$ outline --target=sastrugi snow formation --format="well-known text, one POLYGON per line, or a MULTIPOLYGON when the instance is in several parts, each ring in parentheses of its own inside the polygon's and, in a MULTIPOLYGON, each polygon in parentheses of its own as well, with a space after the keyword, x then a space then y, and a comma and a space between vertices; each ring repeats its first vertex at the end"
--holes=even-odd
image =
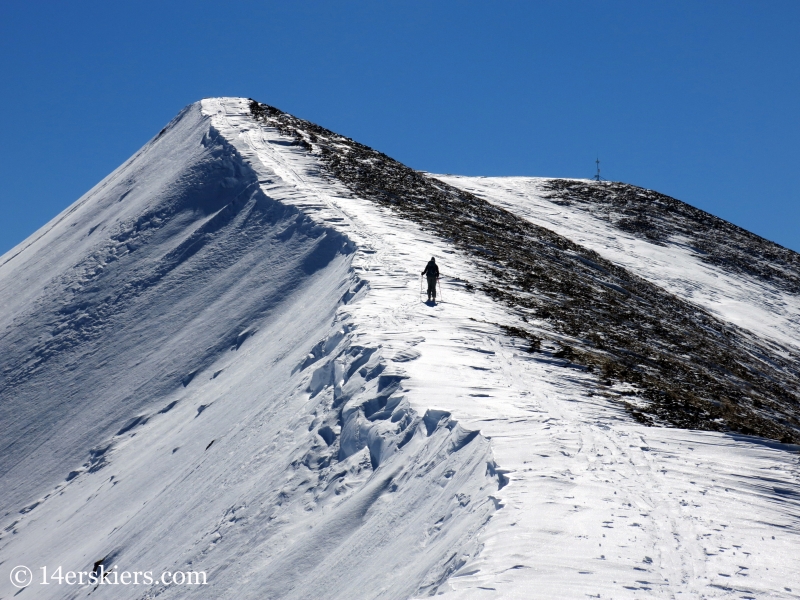
POLYGON ((416 598, 439 594, 447 598, 800 598, 800 255, 671 198, 625 184, 580 180, 439 176, 418 172, 354 141, 250 99, 212 98, 190 105, 142 149, 63 213, 0 259, 0 598, 416 598), (422 302, 420 272, 433 254, 442 273, 439 303, 422 302), (165 573, 203 573, 204 582, 165 580, 165 573), (23 565, 33 577, 24 587, 19 578, 23 565))

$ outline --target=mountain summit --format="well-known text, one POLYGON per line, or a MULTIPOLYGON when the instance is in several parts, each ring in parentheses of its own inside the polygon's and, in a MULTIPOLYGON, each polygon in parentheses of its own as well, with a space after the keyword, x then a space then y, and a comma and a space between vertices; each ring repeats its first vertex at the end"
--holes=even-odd
MULTIPOLYGON (((0 507, 0 566, 26 565, 35 574, 27 595, 38 598, 408 598, 432 595, 467 598, 743 596, 795 597, 793 550, 800 539, 800 380, 800 256, 672 198, 626 184, 581 180, 439 176, 417 172, 364 145, 250 99, 214 98, 190 105, 134 156, 33 236, 0 258, 0 507), (152 572, 151 581, 134 584, 41 582, 60 566, 64 572, 152 572), (420 271, 433 254, 442 273, 440 303, 422 303, 420 271), (206 584, 178 585, 164 579, 162 572, 203 572, 206 584)), ((6 573, 0 581, 0 599, 19 593, 6 573)))

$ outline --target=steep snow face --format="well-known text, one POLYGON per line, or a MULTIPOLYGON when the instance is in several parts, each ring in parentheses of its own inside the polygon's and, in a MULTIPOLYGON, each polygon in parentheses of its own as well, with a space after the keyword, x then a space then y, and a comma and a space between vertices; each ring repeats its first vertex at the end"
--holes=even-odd
MULTIPOLYGON (((0 466, 3 506, 12 507, 30 498, 34 488, 54 485, 85 460, 90 448, 127 427, 127 420, 162 408, 164 398, 249 335, 258 322, 326 266, 347 270, 347 240, 320 228, 296 211, 267 198, 259 189, 254 173, 238 158, 234 149, 211 129, 197 106, 192 106, 137 155, 4 260, 0 274, 4 307, 0 386, 5 401, 0 406, 0 424, 4 446, 0 466)), ((100 449, 93 449, 93 460, 102 461, 100 449)))
MULTIPOLYGON (((37 597, 216 597, 403 597, 437 591, 449 574, 475 553, 474 535, 496 509, 491 495, 500 485, 487 440, 441 411, 416 411, 405 397, 403 369, 377 345, 359 342, 360 326, 343 308, 364 296, 369 286, 351 267, 356 248, 343 229, 330 228, 310 204, 317 194, 299 187, 280 161, 249 163, 234 146, 239 132, 216 128, 206 103, 192 105, 124 165, 34 236, 1 259, 0 302, 6 307, 0 332, 0 493, 3 522, 0 537, 0 598, 14 596, 8 570, 26 564, 40 577, 40 569, 91 572, 97 562, 117 571, 186 571, 205 571, 209 585, 197 589, 156 583, 112 587, 34 582, 28 594, 37 597)), ((299 172, 316 169, 308 159, 299 172)))

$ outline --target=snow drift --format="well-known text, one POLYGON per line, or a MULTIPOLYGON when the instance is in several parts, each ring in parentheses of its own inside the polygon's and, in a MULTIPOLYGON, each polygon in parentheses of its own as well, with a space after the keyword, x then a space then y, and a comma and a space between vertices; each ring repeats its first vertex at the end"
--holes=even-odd
POLYGON ((798 597, 793 551, 799 541, 800 491, 797 447, 783 442, 797 440, 797 255, 697 216, 679 202, 628 186, 520 178, 466 178, 421 174, 343 136, 247 99, 223 98, 192 104, 131 159, 48 225, 0 259, 0 441, 0 507, 0 596, 132 598, 406 598, 440 594, 458 598, 646 597, 798 597), (8 572, 17 565, 90 572, 99 565, 120 571, 203 571, 208 585, 32 585, 21 592, 9 583, 8 572), (419 301, 419 271, 433 253, 442 267, 444 302, 432 307, 419 301), (701 221, 726 234, 699 241, 690 234, 701 221))

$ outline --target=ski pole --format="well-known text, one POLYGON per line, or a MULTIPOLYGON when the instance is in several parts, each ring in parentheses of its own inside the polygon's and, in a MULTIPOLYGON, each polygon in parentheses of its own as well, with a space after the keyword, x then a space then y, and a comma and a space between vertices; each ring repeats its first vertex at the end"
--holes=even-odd
POLYGON ((437 276, 437 282, 439 289, 439 291, 440 301, 443 302, 443 296, 441 283, 439 278, 437 276))

